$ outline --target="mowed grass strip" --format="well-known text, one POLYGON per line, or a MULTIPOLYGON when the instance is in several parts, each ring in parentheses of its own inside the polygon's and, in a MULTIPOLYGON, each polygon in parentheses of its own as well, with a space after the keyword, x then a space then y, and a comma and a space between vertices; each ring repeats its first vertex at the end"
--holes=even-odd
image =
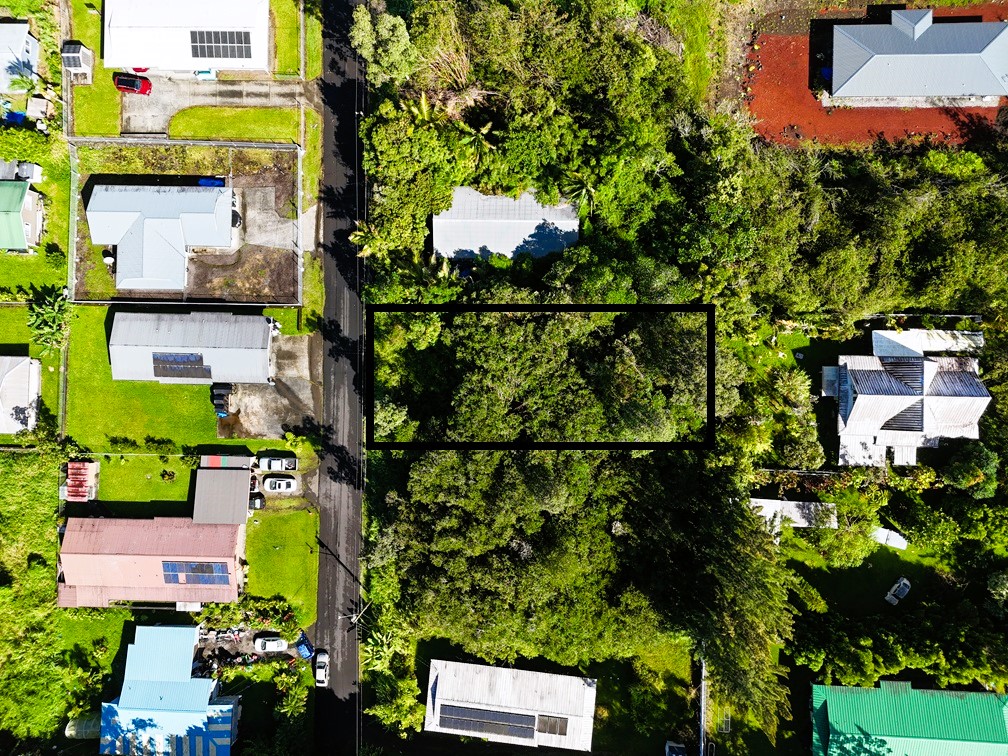
POLYGON ((102 29, 102 18, 100 12, 94 12, 102 4, 84 0, 71 0, 72 35, 94 52, 95 60, 92 85, 73 86, 74 133, 81 136, 117 136, 120 132, 121 95, 115 88, 112 79, 112 70, 102 67, 100 57, 102 29))
POLYGON ((295 143, 299 141, 300 117, 296 108, 198 106, 181 110, 173 116, 169 128, 169 134, 172 138, 187 139, 208 139, 259 142, 295 143))
MULTIPOLYGON (((41 348, 31 342, 31 331, 27 324, 28 309, 26 305, 0 306, 0 356, 16 356, 25 354, 41 362, 41 374, 42 378, 41 399, 46 408, 54 414, 58 412, 58 394, 60 355, 56 353, 43 357, 41 348)), ((13 442, 13 436, 0 435, 4 443, 13 442)))
POLYGON ((274 28, 275 52, 274 73, 283 76, 295 76, 300 74, 300 13, 298 0, 270 0, 271 18, 274 28))
POLYGON ((209 388, 205 385, 166 385, 154 382, 112 380, 106 333, 107 307, 77 306, 72 320, 68 362, 68 385, 66 433, 80 443, 94 451, 106 451, 112 448, 108 437, 126 437, 141 442, 147 436, 170 439, 180 445, 229 443, 216 437, 216 417, 210 399, 209 388))
POLYGON ((318 517, 315 512, 303 509, 293 510, 270 510, 271 501, 264 510, 255 512, 247 523, 246 556, 249 566, 249 580, 246 589, 249 594, 267 598, 278 595, 287 599, 295 609, 299 623, 304 627, 314 623, 316 616, 318 581, 318 517))

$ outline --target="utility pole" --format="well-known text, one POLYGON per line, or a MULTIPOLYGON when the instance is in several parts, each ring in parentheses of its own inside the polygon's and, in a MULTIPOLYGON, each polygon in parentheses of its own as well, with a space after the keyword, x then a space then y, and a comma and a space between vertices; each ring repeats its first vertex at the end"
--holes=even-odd
POLYGON ((700 698, 700 725, 699 732, 700 756, 705 756, 706 750, 706 726, 707 718, 706 714, 707 700, 707 676, 705 660, 701 656, 701 675, 700 698))

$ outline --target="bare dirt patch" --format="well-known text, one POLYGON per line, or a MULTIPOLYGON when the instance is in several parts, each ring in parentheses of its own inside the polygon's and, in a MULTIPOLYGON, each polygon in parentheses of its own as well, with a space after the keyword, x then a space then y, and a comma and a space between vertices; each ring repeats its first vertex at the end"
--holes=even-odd
POLYGON ((190 299, 211 299, 229 301, 286 304, 297 303, 297 257, 294 250, 245 245, 233 252, 195 249, 191 250, 188 263, 188 284, 185 296, 190 299))

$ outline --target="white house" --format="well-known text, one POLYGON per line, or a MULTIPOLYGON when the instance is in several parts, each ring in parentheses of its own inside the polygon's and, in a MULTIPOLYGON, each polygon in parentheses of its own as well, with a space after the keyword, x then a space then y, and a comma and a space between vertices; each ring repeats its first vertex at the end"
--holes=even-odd
POLYGON ((13 80, 24 77, 38 81, 39 42, 30 32, 28 21, 0 21, 0 92, 25 92, 25 87, 12 84, 13 80))

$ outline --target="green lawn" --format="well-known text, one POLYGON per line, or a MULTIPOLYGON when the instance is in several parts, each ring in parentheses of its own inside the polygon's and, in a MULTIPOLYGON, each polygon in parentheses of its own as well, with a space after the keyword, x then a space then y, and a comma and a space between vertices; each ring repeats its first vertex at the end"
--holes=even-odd
POLYGON ((95 53, 95 63, 93 81, 91 85, 73 87, 74 132, 81 136, 117 136, 120 132, 121 96, 112 83, 112 69, 105 69, 100 63, 102 26, 100 13, 90 11, 88 6, 100 7, 100 3, 89 0, 71 0, 72 36, 88 46, 95 53))
POLYGON ((276 51, 273 73, 283 76, 296 76, 300 74, 300 12, 297 0, 270 0, 271 14, 274 27, 274 36, 276 51))
POLYGON ((155 455, 111 455, 102 455, 98 499, 104 502, 186 502, 189 498, 192 469, 179 456, 169 456, 167 462, 163 462, 155 455), (164 479, 161 474, 165 471, 174 473, 174 479, 164 479))
MULTIPOLYGON (((0 299, 11 301, 20 289, 28 290, 33 285, 37 287, 50 286, 65 286, 67 281, 65 261, 56 266, 41 253, 28 255, 4 252, 0 252, 0 299)), ((60 246, 66 248, 66 237, 60 246)))
POLYGON ((301 626, 307 626, 315 622, 318 584, 318 517, 315 512, 303 509, 291 510, 272 510, 272 501, 266 509, 255 513, 248 523, 246 550, 249 571, 248 594, 262 597, 283 596, 294 606, 301 626))
POLYGON ((173 138, 202 139, 220 139, 242 141, 275 142, 299 142, 300 118, 297 108, 243 107, 226 107, 200 106, 181 110, 173 116, 169 128, 169 135, 173 138))
POLYGON ((305 108, 305 136, 303 164, 303 208, 307 209, 318 202, 319 189, 322 167, 322 152, 323 126, 320 114, 312 108, 305 108))
POLYGON ((313 14, 307 14, 306 19, 306 79, 311 80, 322 76, 323 57, 322 52, 322 26, 320 18, 313 14))
POLYGON ((244 441, 218 439, 216 435, 216 418, 210 400, 208 387, 204 385, 164 385, 154 382, 112 381, 107 345, 106 326, 107 307, 78 306, 72 321, 68 365, 67 434, 94 451, 111 450, 109 437, 125 437, 140 441, 149 435, 159 438, 168 438, 181 445, 249 443, 244 441))
POLYGON ((280 324, 282 333, 286 335, 311 333, 317 329, 322 316, 325 295, 322 260, 317 256, 307 251, 304 256, 303 292, 303 303, 301 316, 301 329, 297 328, 297 307, 274 307, 264 309, 263 314, 277 320, 280 324))

